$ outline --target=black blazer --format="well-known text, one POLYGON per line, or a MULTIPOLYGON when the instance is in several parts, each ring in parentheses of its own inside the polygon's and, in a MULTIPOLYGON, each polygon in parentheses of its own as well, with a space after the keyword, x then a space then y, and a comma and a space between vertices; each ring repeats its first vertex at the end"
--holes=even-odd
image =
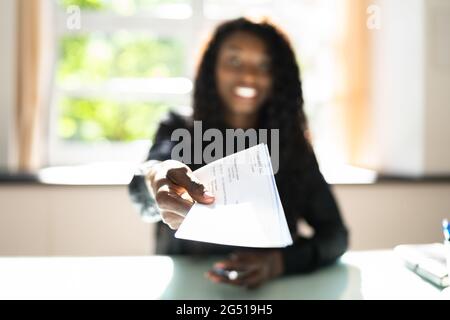
MULTIPOLYGON (((301 177, 292 176, 281 178, 279 173, 275 175, 281 199, 290 231, 294 241, 293 245, 281 249, 286 274, 308 272, 333 262, 347 250, 348 244, 348 231, 344 224, 337 205, 329 186, 323 178, 314 155, 308 166, 307 174, 299 179, 301 185, 294 197, 291 192, 285 192, 289 186, 287 181, 301 177), (308 238, 298 234, 297 227, 300 220, 307 222, 314 229, 314 234, 308 238)), ((249 248, 243 248, 205 243, 179 239, 174 237, 175 232, 162 223, 158 221, 157 234, 157 244, 156 248, 157 254, 191 254, 195 255, 216 254, 227 254, 237 250, 249 250, 249 248)), ((171 158, 171 150, 179 142, 171 140, 171 133, 178 128, 185 128, 190 130, 192 121, 174 113, 170 113, 168 117, 161 122, 147 159, 164 161, 171 158)), ((129 185, 129 192, 132 200, 142 217, 147 217, 154 212, 148 209, 152 202, 144 180, 142 176, 135 175, 129 185)), ((189 165, 193 171, 202 165, 189 165)), ((149 217, 154 219, 159 217, 149 217)))

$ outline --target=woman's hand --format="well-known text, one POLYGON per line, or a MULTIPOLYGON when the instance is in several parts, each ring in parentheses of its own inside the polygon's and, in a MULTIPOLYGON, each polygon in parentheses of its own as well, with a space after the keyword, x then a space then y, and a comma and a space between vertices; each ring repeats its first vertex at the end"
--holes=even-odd
POLYGON ((218 262, 214 265, 214 268, 229 270, 233 270, 244 275, 235 279, 231 279, 219 275, 213 271, 209 271, 206 275, 207 278, 214 282, 226 283, 234 285, 243 286, 249 288, 255 288, 261 285, 271 279, 280 276, 283 272, 283 262, 281 252, 278 250, 272 250, 268 251, 240 252, 231 255, 229 259, 218 262))
POLYGON ((186 214, 193 205, 195 201, 206 204, 210 204, 214 201, 214 197, 211 193, 207 192, 205 188, 193 174, 189 167, 178 161, 172 160, 168 160, 163 162, 159 162, 151 166, 146 175, 146 183, 160 210, 162 221, 168 225, 171 229, 175 230, 179 228, 186 214))

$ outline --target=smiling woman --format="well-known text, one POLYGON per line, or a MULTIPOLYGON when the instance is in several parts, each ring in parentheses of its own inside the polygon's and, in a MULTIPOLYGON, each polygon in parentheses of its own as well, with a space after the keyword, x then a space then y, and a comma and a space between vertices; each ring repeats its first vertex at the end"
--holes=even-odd
MULTIPOLYGON (((348 234, 335 201, 320 171, 312 148, 305 136, 307 125, 303 107, 303 99, 299 69, 290 43, 285 35, 274 25, 266 21, 256 22, 243 18, 225 22, 217 27, 202 56, 195 80, 193 108, 193 117, 184 117, 173 113, 161 123, 148 157, 139 174, 135 175, 129 187, 132 199, 142 215, 150 221, 163 220, 158 226, 157 254, 231 254, 229 258, 216 264, 216 268, 241 272, 246 276, 230 279, 209 271, 207 277, 214 282, 221 282, 249 287, 255 287, 273 278, 286 274, 310 271, 333 262, 346 250, 348 234), (206 164, 202 154, 210 147, 203 141, 196 141, 195 137, 202 137, 197 128, 208 130, 214 129, 226 137, 227 130, 236 129, 279 131, 279 138, 267 142, 271 151, 274 144, 279 151, 279 169, 275 177, 294 245, 281 249, 251 250, 244 248, 189 241, 175 238, 171 229, 177 229, 194 202, 214 204, 214 196, 192 172, 206 164), (172 135, 181 128, 190 133, 194 159, 199 157, 201 161, 181 163, 171 155, 178 146, 172 135), (306 220, 316 232, 309 240, 297 234, 297 223, 306 220)), ((222 147, 227 150, 224 156, 237 151, 222 147)), ((251 141, 246 141, 246 147, 251 147, 251 141)), ((234 230, 229 230, 231 238, 234 230)))
POLYGON ((241 32, 236 32, 225 41, 222 45, 222 49, 218 56, 216 75, 219 93, 223 100, 224 104, 228 107, 225 112, 226 122, 235 124, 240 128, 247 128, 254 127, 257 123, 257 112, 269 95, 272 88, 272 79, 270 73, 270 59, 266 45, 261 39, 254 37, 251 33, 241 32))

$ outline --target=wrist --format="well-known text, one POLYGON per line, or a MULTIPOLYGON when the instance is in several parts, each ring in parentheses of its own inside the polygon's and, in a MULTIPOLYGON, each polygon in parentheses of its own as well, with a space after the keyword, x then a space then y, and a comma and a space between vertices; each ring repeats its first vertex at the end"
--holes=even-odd
POLYGON ((147 185, 151 186, 153 184, 153 180, 156 172, 155 169, 156 166, 161 163, 161 161, 153 160, 149 160, 139 165, 138 169, 136 174, 143 176, 147 185))
POLYGON ((148 172, 151 164, 152 165, 156 163, 153 161, 151 162, 143 163, 137 167, 131 180, 129 184, 129 188, 130 194, 143 219, 148 222, 154 222, 160 220, 159 209, 157 205, 150 186, 146 175, 148 172))
POLYGON ((155 196, 155 192, 153 189, 153 182, 155 174, 155 167, 162 161, 153 160, 149 160, 139 165, 135 174, 135 176, 139 176, 143 180, 146 187, 147 195, 147 208, 152 211, 152 214, 160 213, 159 212, 156 202, 155 196))
POLYGON ((149 160, 139 165, 138 170, 138 172, 142 175, 147 177, 147 176, 151 175, 155 166, 162 162, 161 161, 155 160, 149 160))

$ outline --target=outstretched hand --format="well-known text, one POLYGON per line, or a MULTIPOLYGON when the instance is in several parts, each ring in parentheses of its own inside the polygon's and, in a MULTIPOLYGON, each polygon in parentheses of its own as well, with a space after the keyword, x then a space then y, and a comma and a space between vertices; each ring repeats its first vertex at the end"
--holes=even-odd
POLYGON ((178 229, 187 213, 193 205, 195 201, 200 203, 209 204, 214 201, 214 196, 206 190, 206 189, 193 174, 189 167, 178 161, 170 160, 159 163, 152 167, 146 176, 146 181, 151 193, 152 193, 160 210, 162 221, 174 230, 178 229))
POLYGON ((243 275, 235 279, 219 275, 212 270, 206 273, 206 277, 212 281, 218 283, 224 283, 251 288, 255 288, 272 279, 279 276, 283 273, 283 262, 281 252, 278 250, 271 250, 267 251, 239 252, 232 254, 228 259, 214 263, 214 268, 237 271, 237 274, 243 275))

